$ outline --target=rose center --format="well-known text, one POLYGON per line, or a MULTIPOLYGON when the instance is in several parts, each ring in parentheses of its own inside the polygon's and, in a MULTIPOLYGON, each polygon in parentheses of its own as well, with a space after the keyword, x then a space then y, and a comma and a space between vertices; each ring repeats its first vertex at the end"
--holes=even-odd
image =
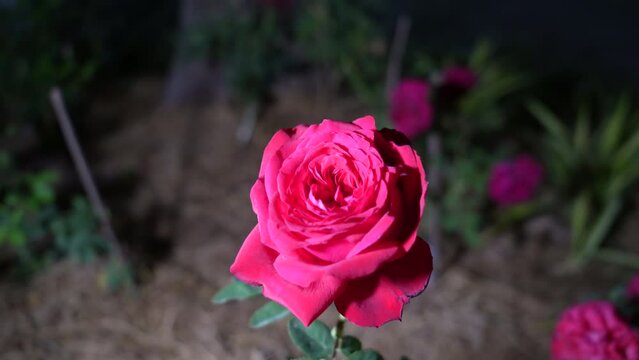
POLYGON ((308 198, 311 203, 317 207, 325 211, 337 208, 344 208, 351 204, 353 200, 353 193, 358 184, 357 176, 353 174, 352 170, 348 168, 348 164, 342 161, 335 161, 335 163, 323 164, 319 164, 310 169, 311 176, 309 179, 308 194, 308 198))

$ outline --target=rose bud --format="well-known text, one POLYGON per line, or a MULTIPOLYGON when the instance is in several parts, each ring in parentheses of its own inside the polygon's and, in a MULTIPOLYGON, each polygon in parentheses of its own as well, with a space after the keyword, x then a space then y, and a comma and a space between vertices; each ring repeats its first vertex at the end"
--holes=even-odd
POLYGON ((352 322, 361 326, 380 326, 391 320, 400 319, 404 304, 424 290, 432 272, 432 257, 428 244, 416 235, 424 207, 427 182, 420 158, 410 146, 406 137, 394 130, 377 130, 373 117, 367 116, 350 123, 326 120, 317 125, 301 126, 278 131, 265 148, 258 178, 251 191, 251 199, 258 223, 245 240, 230 270, 241 281, 263 286, 263 295, 285 306, 307 326, 334 303, 339 312, 352 322))

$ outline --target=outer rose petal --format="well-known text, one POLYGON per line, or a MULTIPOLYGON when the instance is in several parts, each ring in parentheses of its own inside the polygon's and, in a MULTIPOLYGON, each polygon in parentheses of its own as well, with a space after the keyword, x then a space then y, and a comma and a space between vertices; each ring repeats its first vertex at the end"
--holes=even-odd
POLYGON ((353 123, 365 129, 374 130, 376 130, 375 120, 373 116, 369 115, 365 116, 357 119, 353 121, 353 123))
POLYGON ((273 266, 277 253, 263 245, 260 241, 259 228, 256 226, 245 240, 230 270, 237 278, 248 283, 263 286, 263 295, 268 298, 281 304, 287 308, 308 327, 333 301, 340 285, 338 280, 330 276, 326 276, 304 288, 292 284, 279 277, 273 266))
POLYGON ((405 256, 384 266, 377 272, 367 277, 349 282, 345 285, 335 302, 338 311, 349 320, 359 326, 373 326, 378 327, 390 321, 401 319, 403 307, 411 297, 417 296, 427 285, 433 268, 432 257, 428 244, 420 238, 405 256))

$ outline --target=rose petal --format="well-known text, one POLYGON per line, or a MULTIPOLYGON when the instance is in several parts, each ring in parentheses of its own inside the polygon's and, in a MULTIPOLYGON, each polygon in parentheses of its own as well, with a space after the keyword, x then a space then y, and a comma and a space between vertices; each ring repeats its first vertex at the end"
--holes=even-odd
POLYGON ((401 319, 403 307, 411 298, 419 294, 427 286, 432 270, 432 256, 428 244, 419 238, 405 256, 383 267, 377 272, 364 278, 355 280, 346 284, 335 301, 338 311, 349 320, 359 326, 373 326, 378 327, 392 320, 401 319))
POLYGON ((370 115, 368 115, 357 119, 353 121, 353 123, 365 129, 376 130, 376 126, 374 117, 370 115))
POLYGON ((339 281, 331 276, 326 276, 304 288, 290 283, 280 277, 273 266, 277 253, 265 246, 260 241, 259 229, 256 225, 244 242, 230 270, 237 278, 250 284, 263 286, 263 295, 268 298, 281 304, 287 308, 307 326, 311 323, 333 302, 340 285, 339 281))

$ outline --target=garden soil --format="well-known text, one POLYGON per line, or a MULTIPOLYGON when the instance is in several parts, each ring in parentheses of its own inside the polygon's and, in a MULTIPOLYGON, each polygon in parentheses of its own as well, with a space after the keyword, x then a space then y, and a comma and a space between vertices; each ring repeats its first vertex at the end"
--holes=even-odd
MULTIPOLYGON (((138 287, 109 292, 104 289, 104 261, 85 265, 65 261, 49 267, 27 284, 0 283, 0 359, 91 359, 175 359, 192 360, 239 359, 244 360, 285 359, 298 354, 289 341, 284 321, 263 329, 251 330, 247 324, 251 313, 265 301, 261 299, 215 306, 209 299, 230 280, 228 269, 245 236, 257 222, 249 201, 249 190, 256 177, 263 148, 276 129, 328 118, 351 120, 366 113, 366 109, 351 98, 320 96, 301 79, 288 79, 274 89, 274 102, 266 106, 258 121, 253 141, 243 146, 233 139, 240 112, 226 102, 178 109, 165 109, 158 105, 162 94, 162 81, 144 78, 95 102, 91 114, 92 126, 105 131, 88 145, 91 161, 130 259, 140 266, 138 287)), ((597 263, 583 273, 565 272, 559 266, 567 248, 567 232, 553 217, 540 217, 523 225, 517 232, 489 236, 485 246, 469 252, 460 248, 456 239, 446 239, 440 247, 434 276, 428 289, 404 308, 403 320, 377 328, 359 328, 347 323, 346 333, 361 337, 364 347, 377 349, 389 360, 395 360, 404 355, 413 360, 547 359, 552 329, 558 315, 567 304, 608 290, 619 278, 619 269, 597 263)), ((332 308, 320 319, 333 324, 337 314, 332 308)), ((621 233, 636 234, 636 224, 629 224, 621 233)))

